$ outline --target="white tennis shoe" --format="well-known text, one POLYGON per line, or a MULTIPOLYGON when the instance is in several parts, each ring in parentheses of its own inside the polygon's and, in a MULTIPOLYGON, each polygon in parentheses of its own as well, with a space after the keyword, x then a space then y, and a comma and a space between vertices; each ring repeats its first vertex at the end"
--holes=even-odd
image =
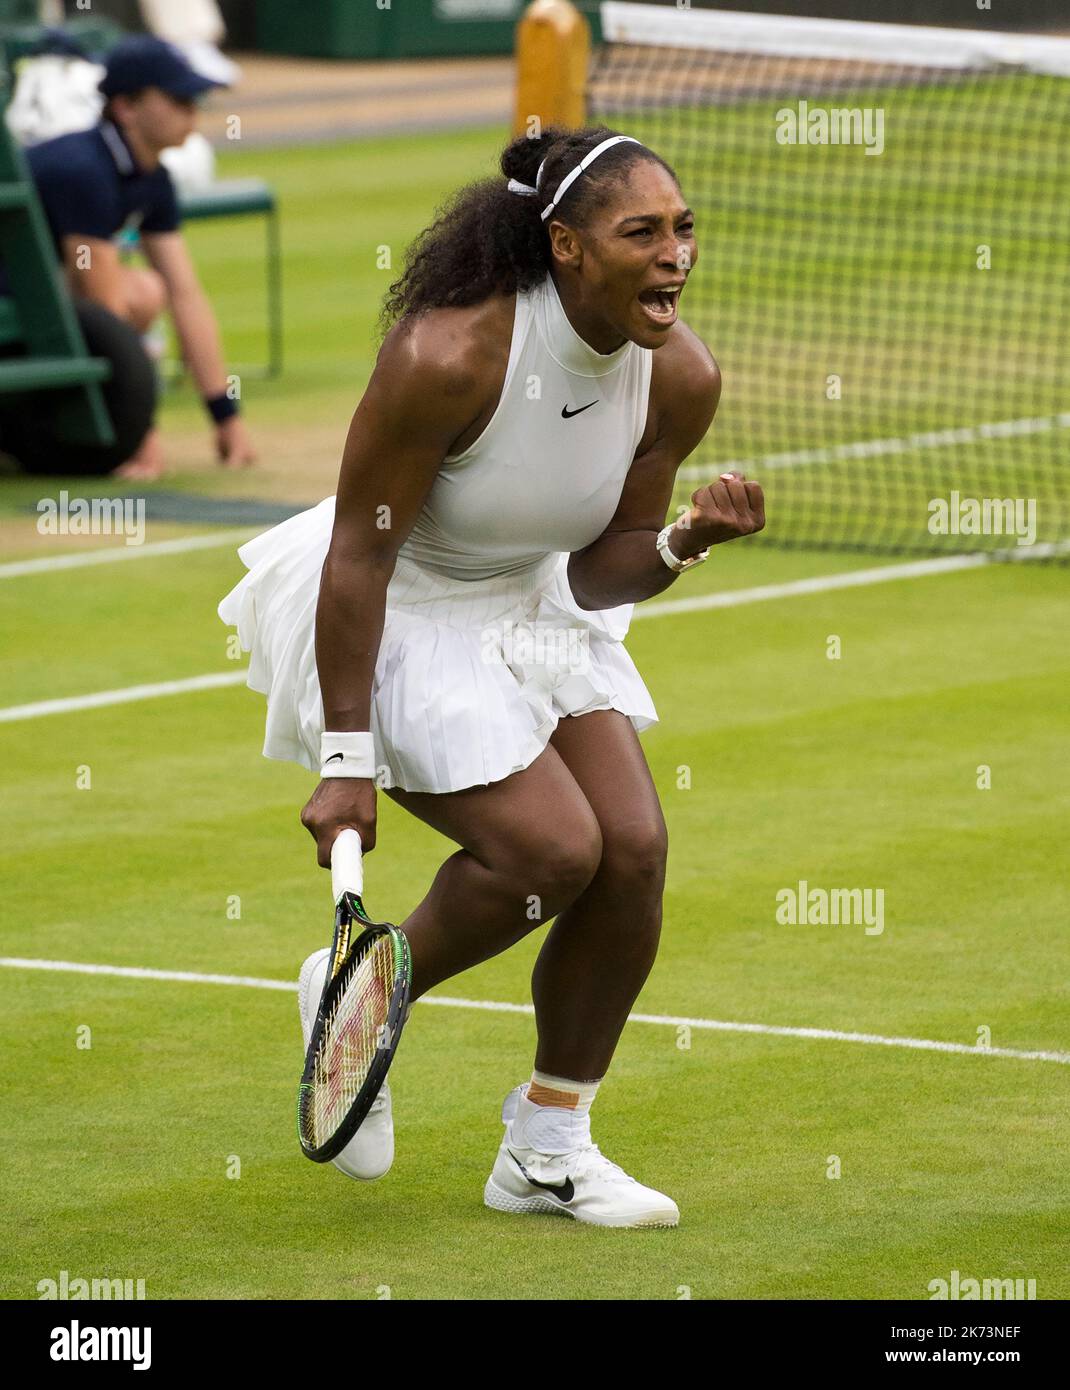
POLYGON ((529 1085, 517 1086, 506 1098, 501 1111, 506 1131, 484 1193, 485 1205, 496 1210, 518 1214, 533 1212, 562 1213, 582 1222, 609 1227, 676 1227, 680 1212, 671 1198, 639 1183, 605 1157, 589 1137, 589 1124, 577 1125, 582 1132, 580 1145, 566 1154, 545 1154, 527 1144, 526 1124, 533 1118, 529 1106, 520 1107, 529 1085))
MULTIPOLYGON (((381 1177, 390 1169, 394 1156, 394 1143, 391 1096, 387 1079, 383 1084, 366 1117, 355 1135, 332 1162, 341 1171, 351 1178, 368 1181, 381 1177)), ((307 1050, 325 980, 331 948, 327 947, 315 952, 306 959, 301 968, 298 985, 298 1001, 304 1045, 307 1050)))

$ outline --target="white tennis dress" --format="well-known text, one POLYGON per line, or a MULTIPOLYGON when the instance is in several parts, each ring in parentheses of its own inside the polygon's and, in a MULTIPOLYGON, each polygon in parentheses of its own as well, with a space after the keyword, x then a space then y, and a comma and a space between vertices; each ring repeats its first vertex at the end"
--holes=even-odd
MULTIPOLYGON (((646 421, 652 352, 629 341, 610 354, 597 353, 572 328, 550 276, 528 293, 518 293, 507 371, 499 404, 479 439, 462 453, 446 456, 413 529, 401 547, 388 588, 384 628, 372 686, 371 727, 380 784, 435 794, 488 784, 526 767, 543 751, 561 716, 603 709, 619 709, 639 732, 658 721, 651 698, 624 644, 634 604, 587 612, 574 601, 565 573, 570 553, 594 542, 613 516, 646 421)), ((335 500, 333 496, 243 545, 238 552, 249 572, 218 606, 221 619, 238 628, 242 647, 251 653, 247 685, 268 697, 264 754, 317 770, 324 720, 314 649, 314 628, 320 573, 331 538, 335 500)))

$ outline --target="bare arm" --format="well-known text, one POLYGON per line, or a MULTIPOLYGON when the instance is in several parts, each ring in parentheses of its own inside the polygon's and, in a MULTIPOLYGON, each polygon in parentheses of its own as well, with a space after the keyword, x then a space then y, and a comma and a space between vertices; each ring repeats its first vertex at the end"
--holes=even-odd
MULTIPOLYGON (((705 345, 688 328, 669 355, 663 346, 656 356, 650 403, 654 417, 653 442, 636 456, 627 476, 618 507, 606 530, 589 546, 569 557, 568 578, 574 596, 582 609, 593 610, 642 601, 667 589, 678 577, 657 552, 655 539, 664 526, 678 467, 705 436, 719 403, 721 384, 720 371, 705 345)), ((682 560, 707 548, 763 529, 765 520, 761 487, 733 471, 694 491, 691 509, 675 523, 669 549, 682 560)))
POLYGON ((213 309, 204 291, 182 234, 175 232, 143 234, 142 241, 147 260, 166 282, 169 305, 183 357, 202 396, 220 395, 227 389, 227 382, 220 333, 213 309))
MULTIPOLYGON (((655 539, 665 524, 678 467, 704 437, 714 416, 720 398, 721 380, 718 366, 701 341, 691 334, 667 354, 668 343, 655 354, 650 406, 655 417, 653 442, 635 458, 629 470, 616 512, 602 535, 589 546, 569 557, 568 580, 574 596, 582 609, 602 609, 649 598, 667 589, 678 577, 656 552, 655 539)), ((693 544, 682 534, 672 539, 671 548, 681 559, 704 548, 704 544, 693 544)))
MULTIPOLYGON (((412 529, 451 445, 480 414, 486 392, 486 373, 479 369, 478 347, 465 340, 450 321, 428 319, 412 327, 392 329, 384 343, 366 391, 354 415, 343 455, 332 538, 322 572, 316 618, 316 657, 327 731, 367 731, 370 727, 372 684, 384 625, 387 589, 400 547, 412 529)), ((320 864, 327 867, 331 843, 339 830, 350 824, 360 832, 367 850, 374 845, 374 784, 364 779, 327 779, 321 782, 301 817, 318 842, 320 864)))
POLYGON ((63 262, 71 292, 100 305, 119 317, 125 317, 126 307, 118 250, 110 240, 70 233, 62 238, 63 262))
MULTIPOLYGON (((143 233, 142 242, 147 259, 166 283, 169 306, 183 357, 202 396, 211 399, 223 395, 228 388, 222 341, 215 313, 199 279, 185 240, 180 232, 143 233)), ((236 413, 214 426, 216 449, 220 464, 239 466, 254 462, 255 454, 242 417, 236 413)))

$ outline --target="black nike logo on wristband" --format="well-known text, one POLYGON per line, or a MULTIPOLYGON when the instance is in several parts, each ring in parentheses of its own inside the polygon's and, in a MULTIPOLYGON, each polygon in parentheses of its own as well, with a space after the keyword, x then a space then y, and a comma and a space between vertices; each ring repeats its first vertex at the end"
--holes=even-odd
POLYGON ((336 760, 343 760, 344 756, 342 752, 337 752, 326 759, 325 764, 326 765, 336 760))

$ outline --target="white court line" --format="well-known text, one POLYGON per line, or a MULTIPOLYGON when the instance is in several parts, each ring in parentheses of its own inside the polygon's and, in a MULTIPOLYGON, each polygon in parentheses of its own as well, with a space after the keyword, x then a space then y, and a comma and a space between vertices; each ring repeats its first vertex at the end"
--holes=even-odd
POLYGON ((862 570, 857 570, 750 588, 696 596, 685 599, 645 602, 636 606, 631 620, 683 612, 734 607, 761 601, 805 595, 978 568, 1004 560, 1014 563, 1023 563, 1030 559, 1047 559, 1070 553, 1070 540, 1059 542, 934 558, 862 570))
POLYGON ((145 968, 112 966, 98 964, 36 959, 0 957, 0 966, 10 968, 114 976, 128 978, 226 985, 284 991, 297 991, 296 983, 253 977, 180 971, 170 971, 145 968))
MULTIPOLYGON (((982 567, 990 563, 992 554, 1012 556, 1016 559, 1042 558, 1070 551, 1070 542, 1036 545, 1018 550, 950 556, 725 592, 637 605, 631 620, 702 610, 729 608, 762 601, 806 595, 982 567)), ((0 708, 0 723, 22 720, 244 683, 247 672, 243 669, 225 673, 211 673, 186 679, 132 687, 0 708)))
MULTIPOLYGON (((934 431, 915 433, 907 436, 855 441, 833 446, 785 452, 750 459, 717 464, 721 470, 774 470, 813 464, 825 464, 838 461, 880 457, 930 448, 977 443, 987 440, 1050 432, 1070 427, 1070 412, 1063 412, 1053 416, 1030 417, 934 431)), ((710 466, 689 465, 677 471, 678 481, 709 481, 710 466)))
POLYGON ((857 570, 768 585, 637 605, 632 615, 632 620, 676 613, 741 606, 750 603, 870 585, 982 567, 990 562, 984 553, 955 555, 862 570, 857 570))
MULTIPOLYGON (((777 1026, 664 1015, 631 1013, 627 1021, 678 1028, 685 1025, 694 1029, 845 1042, 967 1055, 1047 1062, 1070 1065, 1070 1053, 995 1047, 985 1048, 941 1041, 802 1027, 777 1026)), ((223 985, 296 993, 297 983, 264 978, 105 965, 52 960, 0 957, 0 967, 18 969, 103 975, 137 979, 223 985)), ((430 995, 419 999, 418 1003, 450 1008, 533 1015, 534 1005, 430 995)))
POLYGON ((112 546, 68 555, 46 557, 0 564, 0 579, 108 563, 122 560, 175 554, 220 547, 249 539, 265 528, 246 528, 149 543, 139 546, 112 546))
POLYGON ((136 686, 72 697, 54 699, 0 709, 0 723, 13 722, 44 716, 132 702, 195 691, 244 684, 248 672, 244 667, 238 670, 222 673, 210 673, 185 679, 136 686))

